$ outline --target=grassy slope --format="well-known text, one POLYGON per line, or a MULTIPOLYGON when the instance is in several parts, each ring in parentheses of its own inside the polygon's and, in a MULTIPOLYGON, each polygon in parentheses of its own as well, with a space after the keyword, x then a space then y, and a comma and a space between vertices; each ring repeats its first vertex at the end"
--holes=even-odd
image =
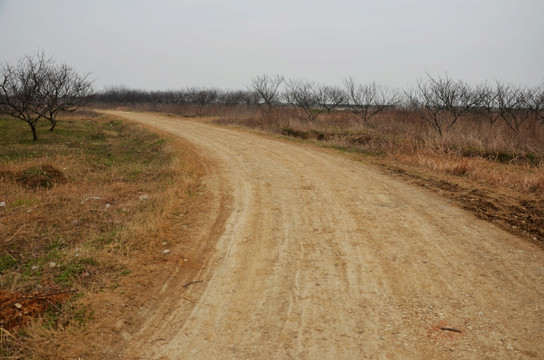
MULTIPOLYGON (((188 199, 198 185, 198 178, 202 173, 195 155, 171 140, 120 120, 88 111, 68 116, 61 120, 53 133, 48 132, 46 124, 42 123, 38 130, 39 142, 32 141, 30 130, 22 121, 0 116, 0 202, 6 203, 0 207, 0 289, 3 294, 13 294, 20 299, 29 294, 49 294, 53 292, 74 291, 73 297, 59 299, 60 306, 49 300, 46 312, 33 319, 30 325, 4 321, 1 340, 0 357, 8 355, 37 358, 75 357, 92 352, 93 347, 115 340, 113 336, 96 329, 101 316, 108 316, 110 322, 122 316, 123 309, 129 305, 136 291, 140 296, 143 289, 135 289, 134 276, 144 283, 161 271, 160 263, 165 242, 179 237, 181 229, 172 226, 169 216, 182 213, 188 199), (77 337, 95 331, 83 341, 77 337)), ((23 302, 23 308, 2 314, 12 316, 31 308, 31 302, 23 302)), ((143 293, 157 290, 151 284, 143 293)))

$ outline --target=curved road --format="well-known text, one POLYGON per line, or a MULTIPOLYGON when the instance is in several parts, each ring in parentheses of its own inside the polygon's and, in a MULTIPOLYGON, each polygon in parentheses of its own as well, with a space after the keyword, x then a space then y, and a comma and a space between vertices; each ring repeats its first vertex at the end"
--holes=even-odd
POLYGON ((208 189, 218 199, 228 193, 230 201, 225 210, 216 205, 210 213, 210 223, 226 211, 213 255, 200 272, 204 283, 163 293, 176 305, 167 310, 159 307, 139 333, 133 337, 124 359, 451 359, 544 358, 544 251, 481 220, 423 189, 398 181, 374 168, 332 151, 180 118, 138 113, 109 112, 168 132, 193 144, 203 157, 214 163, 206 181, 208 189))

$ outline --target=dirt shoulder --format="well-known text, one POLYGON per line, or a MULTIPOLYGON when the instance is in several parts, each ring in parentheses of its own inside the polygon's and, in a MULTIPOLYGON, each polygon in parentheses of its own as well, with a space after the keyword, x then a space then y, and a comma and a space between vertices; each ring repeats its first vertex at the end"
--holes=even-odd
POLYGON ((450 201, 418 186, 401 181, 373 166, 356 161, 334 151, 178 118, 136 113, 115 113, 180 137, 193 145, 201 156, 213 162, 206 179, 206 188, 216 197, 225 193, 232 196, 226 208, 228 216, 203 270, 184 294, 174 291, 185 285, 175 281, 160 294, 169 306, 151 309, 141 330, 131 336, 122 358, 128 359, 227 358, 373 358, 382 356, 420 359, 541 357, 544 353, 540 337, 544 316, 540 301, 544 293, 544 253, 540 248, 460 208, 450 201))
POLYGON ((390 159, 374 161, 393 176, 400 178, 433 191, 438 194, 452 200, 464 209, 470 211, 479 218, 493 223, 508 231, 529 241, 544 249, 544 197, 538 192, 522 192, 499 186, 493 186, 483 182, 474 181, 463 176, 433 173, 427 169, 391 157, 390 159))

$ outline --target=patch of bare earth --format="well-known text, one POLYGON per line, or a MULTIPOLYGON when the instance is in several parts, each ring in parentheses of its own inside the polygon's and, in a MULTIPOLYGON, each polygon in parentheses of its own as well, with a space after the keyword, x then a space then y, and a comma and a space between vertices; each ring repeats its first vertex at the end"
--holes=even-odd
POLYGON ((524 238, 540 247, 544 247, 544 189, 541 184, 544 173, 542 166, 506 165, 492 162, 482 159, 469 159, 459 158, 449 159, 419 155, 392 156, 376 161, 393 175, 406 180, 411 183, 424 187, 452 200, 481 219, 491 222, 514 234, 524 238))

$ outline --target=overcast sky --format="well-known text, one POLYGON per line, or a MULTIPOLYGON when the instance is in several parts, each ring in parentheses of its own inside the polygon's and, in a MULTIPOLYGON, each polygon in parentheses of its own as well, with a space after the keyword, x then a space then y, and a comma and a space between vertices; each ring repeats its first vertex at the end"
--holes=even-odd
POLYGON ((59 60, 70 64, 81 72, 92 72, 98 89, 111 85, 125 85, 129 87, 150 89, 175 89, 190 86, 213 86, 223 88, 245 88, 253 77, 260 74, 282 74, 287 77, 302 78, 333 85, 341 85, 345 77, 350 76, 361 83, 373 81, 395 87, 406 88, 427 72, 475 82, 498 80, 532 86, 544 83, 544 0, 538 0, 365 0, 267 0, 193 0, 0 0, 0 60, 12 62, 23 55, 40 49, 59 60))

